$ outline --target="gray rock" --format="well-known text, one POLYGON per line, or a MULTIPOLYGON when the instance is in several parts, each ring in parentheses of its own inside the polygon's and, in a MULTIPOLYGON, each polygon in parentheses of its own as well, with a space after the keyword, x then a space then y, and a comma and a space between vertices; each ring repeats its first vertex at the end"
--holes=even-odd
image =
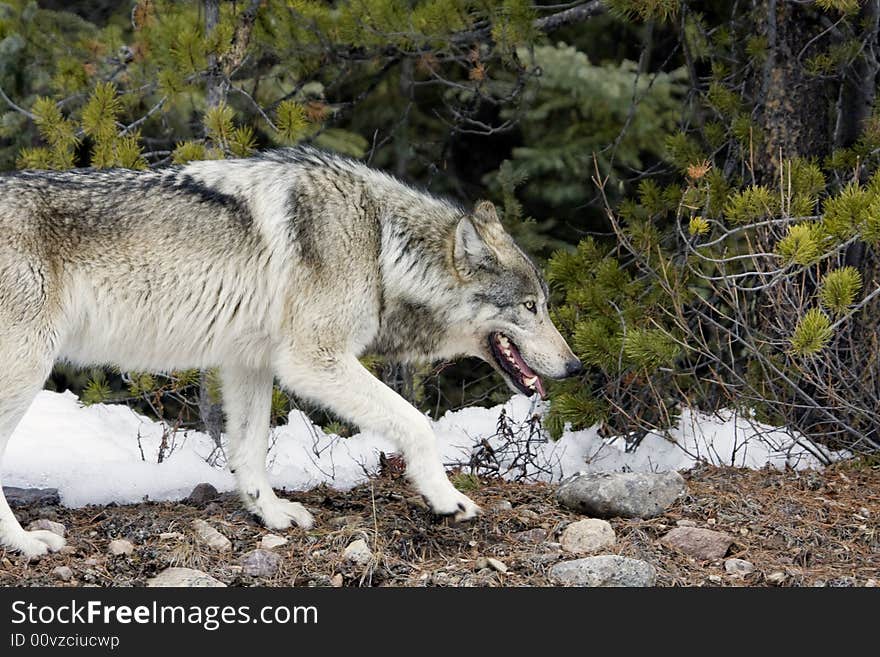
POLYGON ((64 525, 60 523, 43 518, 41 518, 30 523, 27 528, 29 530, 44 530, 49 531, 59 536, 64 537, 66 533, 66 529, 64 525))
POLYGON ((674 503, 686 490, 686 485, 682 476, 676 472, 659 473, 600 473, 576 475, 562 483, 556 492, 557 501, 563 506, 587 515, 603 518, 617 517, 634 518, 649 518, 659 515, 674 503))
POLYGON ((544 542, 548 535, 546 530, 539 528, 522 531, 514 534, 513 538, 519 542, 536 544, 544 542))
POLYGON ((740 576, 744 576, 754 572, 755 568, 754 564, 746 560, 736 558, 726 559, 724 566, 725 570, 729 575, 740 576))
POLYGON ((134 550, 134 546, 130 541, 123 539, 117 539, 110 542, 108 546, 108 552, 112 555, 116 556, 123 555, 131 555, 134 550))
POLYGON ((215 500, 219 497, 219 493, 215 487, 208 483, 200 483, 195 487, 184 501, 188 504, 196 506, 203 506, 215 500))
POLYGON ((240 563, 245 574, 256 577, 270 577, 276 574, 281 566, 282 560, 280 556, 275 553, 268 550, 260 549, 256 549, 246 554, 240 559, 240 563))
POLYGON ((697 523, 695 521, 688 519, 681 519, 676 521, 676 525, 680 527, 697 527, 697 523))
POLYGON ((656 579, 656 570, 652 565, 643 561, 615 555, 603 555, 561 562, 551 567, 548 573, 550 579, 554 584, 564 586, 599 587, 645 587, 654 586, 656 579))
POLYGON ((284 537, 273 534, 266 534, 261 539, 260 547, 265 550, 269 550, 288 544, 288 539, 284 537))
POLYGON ((347 546, 343 554, 343 558, 350 562, 362 565, 369 563, 373 557, 373 554, 363 539, 356 539, 347 546))
POLYGON ((70 581, 73 577, 73 573, 71 569, 67 566, 58 566, 52 570, 52 575, 57 579, 64 581, 70 581))
POLYGON ((616 535, 610 524, 604 520, 591 518, 577 521, 567 526, 563 532, 560 540, 561 546, 564 551, 576 554, 588 554, 609 548, 616 543, 616 535))
POLYGON ((231 541, 222 534, 206 522, 200 519, 195 519, 192 524, 198 542, 219 551, 228 551, 232 549, 231 541))
POLYGON ((226 587, 226 585, 206 573, 195 569, 174 567, 166 569, 154 577, 148 580, 146 584, 147 587, 226 587))
POLYGON ((58 490, 54 488, 38 489, 40 488, 21 488, 9 486, 2 489, 5 496, 10 507, 14 508, 18 508, 31 505, 36 506, 55 506, 60 504, 60 498, 58 490))
POLYGON ((511 502, 507 500, 499 500, 491 505, 488 510, 493 513, 497 513, 509 511, 513 509, 511 502))
POLYGON ((733 537, 725 533, 702 528, 678 527, 669 532, 661 539, 661 543, 698 559, 705 560, 719 559, 724 557, 733 541, 733 537))
POLYGON ((355 515, 345 515, 332 518, 328 522, 329 526, 334 529, 343 529, 347 527, 356 527, 359 525, 364 524, 364 520, 361 516, 355 515))

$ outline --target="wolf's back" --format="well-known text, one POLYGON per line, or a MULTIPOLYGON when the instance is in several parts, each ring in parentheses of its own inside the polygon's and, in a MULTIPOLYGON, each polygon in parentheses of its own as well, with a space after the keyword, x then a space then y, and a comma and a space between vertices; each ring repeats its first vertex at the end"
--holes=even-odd
POLYGON ((103 170, 81 169, 60 172, 48 171, 24 171, 0 176, 0 220, 22 224, 36 224, 47 231, 61 228, 80 229, 85 233, 99 231, 103 228, 118 235, 127 230, 146 230, 151 227, 158 228, 163 224, 184 224, 196 230, 213 229, 230 221, 242 227, 250 222, 249 212, 238 198, 221 193, 199 182, 178 167, 158 172, 141 172, 119 169, 103 170))

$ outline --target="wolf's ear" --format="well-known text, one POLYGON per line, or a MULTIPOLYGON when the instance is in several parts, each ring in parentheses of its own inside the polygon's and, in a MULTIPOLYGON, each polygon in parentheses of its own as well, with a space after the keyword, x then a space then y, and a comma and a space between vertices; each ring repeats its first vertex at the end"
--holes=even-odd
POLYGON ((502 227, 493 203, 489 201, 483 200, 476 204, 473 215, 476 222, 483 227, 490 229, 501 229, 502 227))
POLYGON ((466 278, 474 274, 479 268, 490 260, 492 256, 489 248, 475 225, 474 218, 468 215, 463 215, 456 226, 453 247, 453 261, 455 268, 460 275, 466 278))

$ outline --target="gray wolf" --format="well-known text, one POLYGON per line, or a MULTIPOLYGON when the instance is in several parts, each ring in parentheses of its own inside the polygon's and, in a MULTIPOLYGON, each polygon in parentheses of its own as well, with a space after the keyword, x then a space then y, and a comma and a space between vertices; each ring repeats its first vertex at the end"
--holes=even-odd
MULTIPOLYGON (((0 453, 57 359, 81 365, 111 364, 130 371, 219 368, 226 420, 227 458, 244 505, 269 528, 310 527, 314 519, 302 505, 276 497, 268 481, 265 464, 273 381, 365 429, 383 434, 397 445, 405 459, 409 479, 434 512, 465 520, 477 514, 480 508, 448 482, 427 417, 370 374, 357 357, 369 351, 405 361, 477 356, 491 364, 514 391, 544 395, 541 377, 562 378, 578 372, 582 367, 548 317, 546 286, 537 269, 504 230, 491 203, 480 203, 471 211, 416 190, 360 163, 309 148, 292 148, 240 160, 205 161, 149 172, 118 170, 29 171, 0 176, 0 453)), ((0 544, 30 556, 61 548, 64 540, 47 532, 23 530, 0 495, 0 544)))

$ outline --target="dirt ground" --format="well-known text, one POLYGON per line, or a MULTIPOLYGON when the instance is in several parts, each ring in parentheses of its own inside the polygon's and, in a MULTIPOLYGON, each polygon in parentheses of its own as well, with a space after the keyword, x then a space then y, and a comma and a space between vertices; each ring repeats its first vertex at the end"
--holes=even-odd
MULTIPOLYGON (((270 578, 255 578, 241 572, 240 557, 257 547, 266 530, 242 510, 235 496, 225 494, 201 508, 182 503, 161 503, 69 509, 61 507, 26 508, 16 510, 23 525, 42 516, 65 524, 70 550, 29 562, 0 548, 0 586, 139 586, 168 566, 186 566, 202 570, 231 586, 328 586, 342 578, 342 586, 548 586, 547 571, 556 562, 577 557, 560 551, 557 541, 563 527, 582 516, 557 506, 552 487, 463 478, 474 489, 467 491, 486 511, 475 523, 457 525, 432 517, 401 478, 384 476, 346 493, 325 489, 287 495, 307 506, 316 516, 315 529, 282 532, 290 542, 274 551, 283 557, 279 571, 270 578), (204 518, 232 541, 232 552, 219 553, 196 544, 191 525, 193 519, 204 518), (375 556, 367 566, 356 566, 342 559, 343 549, 355 538, 364 538, 375 556), (126 538, 136 545, 133 555, 110 556, 106 550, 110 539, 126 538), (495 557, 507 567, 506 574, 477 565, 480 557, 495 557), (65 583, 51 572, 61 564, 71 568, 74 577, 65 583), (161 538, 160 533, 179 532, 176 536, 161 538)), ((608 552, 642 559, 656 566, 660 586, 873 586, 880 578, 880 468, 841 465, 822 472, 760 471, 702 467, 685 474, 689 493, 661 516, 648 520, 610 519, 617 536, 617 545, 608 552), (722 560, 701 562, 661 545, 660 538, 681 520, 732 534, 736 538, 727 555, 751 561, 756 569, 744 578, 727 574, 722 560)))

